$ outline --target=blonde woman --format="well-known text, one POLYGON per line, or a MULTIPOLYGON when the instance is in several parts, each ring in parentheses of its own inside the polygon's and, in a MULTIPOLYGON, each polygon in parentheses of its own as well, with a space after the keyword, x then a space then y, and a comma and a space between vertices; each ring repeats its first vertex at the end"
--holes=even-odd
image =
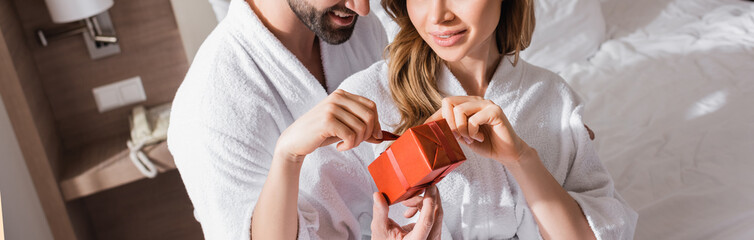
MULTIPOLYGON (((523 239, 607 239, 632 239, 637 216, 614 189, 613 182, 597 156, 581 116, 582 107, 576 95, 560 77, 553 73, 529 64, 518 58, 519 52, 528 46, 535 23, 532 0, 383 0, 382 4, 401 29, 387 50, 387 59, 347 79, 340 87, 347 92, 366 97, 376 103, 381 127, 398 133, 432 119, 445 118, 457 135, 469 160, 438 184, 444 215, 444 231, 455 239, 500 239, 517 237, 523 239)), ((385 146, 375 149, 378 154, 385 146)))
MULTIPOLYGON (((589 131, 582 121, 582 107, 576 95, 560 77, 553 73, 529 64, 518 58, 519 52, 528 46, 535 23, 532 0, 383 0, 382 4, 401 29, 386 51, 386 59, 347 79, 336 93, 291 125, 278 140, 276 154, 302 157, 321 146, 343 140, 336 148, 341 151, 355 147, 363 141, 376 142, 380 128, 397 133, 430 120, 445 118, 461 144, 467 157, 465 162, 425 195, 388 208, 383 198, 375 193, 370 233, 373 238, 404 238, 420 239, 446 237, 457 239, 632 239, 638 216, 616 192, 611 177, 601 163, 592 145, 589 131), (343 105, 338 99, 356 99, 365 106, 343 105), (422 209, 417 220, 403 218, 415 215, 417 209, 422 209)), ((368 164, 386 146, 364 144, 353 152, 361 155, 356 159, 342 160, 337 167, 368 164)), ((324 220, 342 214, 337 205, 358 206, 359 202, 314 200, 332 207, 328 212, 319 212, 324 220)), ((323 227, 358 233, 347 221, 339 221, 323 227)), ((361 233, 367 232, 361 218, 365 207, 347 207, 361 224, 361 233)), ((270 196, 281 189, 271 176, 265 186, 270 196)), ((359 198, 344 194, 337 197, 352 199, 359 198)), ((340 191, 350 192, 345 185, 340 191)))

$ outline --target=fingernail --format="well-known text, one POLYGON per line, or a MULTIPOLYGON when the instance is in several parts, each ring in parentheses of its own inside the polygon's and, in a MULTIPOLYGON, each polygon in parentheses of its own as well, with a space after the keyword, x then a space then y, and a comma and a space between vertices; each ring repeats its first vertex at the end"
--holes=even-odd
POLYGON ((469 144, 469 145, 473 143, 471 139, 467 137, 463 137, 464 141, 468 144, 469 144))
POLYGON ((456 139, 460 138, 460 136, 457 132, 453 131, 452 132, 455 138, 458 138, 456 139))
POLYGON ((478 142, 484 142, 482 141, 484 140, 479 137, 474 137, 472 138, 478 142))
POLYGON ((377 139, 382 139, 383 137, 382 131, 378 131, 377 135, 377 139))

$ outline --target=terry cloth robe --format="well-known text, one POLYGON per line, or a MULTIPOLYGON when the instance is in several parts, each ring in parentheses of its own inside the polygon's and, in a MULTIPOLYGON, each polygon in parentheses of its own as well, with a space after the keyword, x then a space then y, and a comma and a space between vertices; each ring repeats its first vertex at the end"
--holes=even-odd
MULTIPOLYGON (((520 60, 514 68, 511 57, 504 57, 498 66, 489 84, 484 97, 501 107, 518 135, 537 151, 546 168, 563 187, 579 204, 598 239, 632 239, 637 219, 637 213, 631 209, 615 190, 613 181, 599 159, 582 120, 582 107, 576 95, 558 75, 520 60)), ((437 184, 441 195, 444 214, 444 238, 461 239, 504 239, 517 237, 521 239, 541 239, 538 226, 526 202, 522 191, 511 173, 501 163, 478 155, 462 143, 461 145, 467 160, 437 184)), ((400 114, 391 96, 387 76, 387 63, 379 62, 347 79, 339 88, 366 97, 376 102, 382 129, 393 130, 400 121, 400 114)), ((455 96, 468 95, 447 67, 443 66, 437 80, 438 89, 445 96, 455 96)), ((407 220, 401 216, 405 208, 400 204, 392 205, 389 216, 403 225, 416 219, 407 220)), ((372 160, 386 149, 388 142, 380 145, 361 145, 370 147, 374 152, 361 158, 372 160)))
MULTIPOLYGON (((249 239, 250 219, 268 172, 277 138, 288 126, 322 100, 348 76, 368 67, 382 58, 382 52, 387 43, 385 33, 377 19, 373 16, 359 17, 351 39, 340 45, 321 44, 322 60, 327 81, 327 92, 292 53, 288 51, 260 21, 244 0, 234 0, 226 17, 203 43, 174 99, 168 135, 168 145, 195 209, 195 216, 201 225, 206 239, 249 239)), ((300 195, 298 199, 299 239, 361 239, 361 225, 369 226, 371 209, 371 182, 365 165, 358 163, 346 164, 342 159, 355 159, 343 155, 331 145, 316 151, 305 158, 300 179, 300 195)))

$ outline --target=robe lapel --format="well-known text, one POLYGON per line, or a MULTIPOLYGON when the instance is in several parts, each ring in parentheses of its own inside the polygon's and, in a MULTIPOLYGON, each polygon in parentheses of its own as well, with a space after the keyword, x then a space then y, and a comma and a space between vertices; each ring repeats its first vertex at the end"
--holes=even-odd
POLYGON ((257 64, 257 66, 266 76, 268 81, 272 84, 282 100, 289 110, 294 120, 307 112, 318 103, 325 98, 328 94, 318 81, 298 59, 295 55, 291 52, 267 29, 250 8, 245 1, 232 1, 237 5, 232 7, 244 8, 241 14, 248 14, 247 19, 253 19, 253 21, 243 22, 244 32, 238 34, 254 34, 253 39, 257 39, 258 41, 246 43, 250 49, 249 53, 257 64))
MULTIPOLYGON (((522 79, 522 75, 521 71, 514 71, 516 70, 512 65, 512 60, 510 56, 505 56, 496 69, 485 92, 484 99, 496 99, 503 98, 508 99, 515 98, 518 94, 518 90, 522 79)), ((438 88, 443 96, 467 96, 467 93, 460 83, 447 66, 443 63, 437 81, 438 88)))

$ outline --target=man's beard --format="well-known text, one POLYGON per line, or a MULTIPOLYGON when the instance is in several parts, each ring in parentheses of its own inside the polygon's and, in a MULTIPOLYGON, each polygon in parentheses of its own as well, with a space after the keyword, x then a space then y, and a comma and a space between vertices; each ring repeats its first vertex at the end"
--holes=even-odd
POLYGON ((358 16, 351 10, 344 7, 334 6, 323 11, 319 11, 314 7, 310 5, 304 0, 288 0, 290 7, 300 20, 323 41, 332 45, 340 44, 348 40, 352 35, 356 21, 358 20, 358 16), (337 10, 343 12, 354 15, 354 19, 350 26, 344 27, 337 27, 332 22, 329 15, 333 10, 337 10))

